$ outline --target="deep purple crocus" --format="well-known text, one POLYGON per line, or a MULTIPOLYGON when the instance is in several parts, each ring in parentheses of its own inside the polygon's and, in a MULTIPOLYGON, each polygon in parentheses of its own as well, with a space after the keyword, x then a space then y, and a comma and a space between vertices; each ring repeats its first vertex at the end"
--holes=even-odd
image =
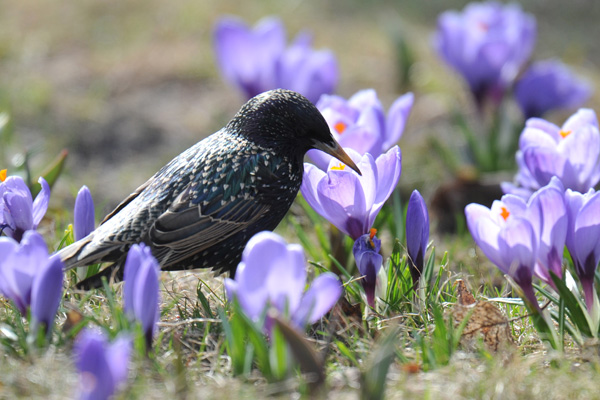
POLYGON ((491 208, 478 204, 469 204, 465 209, 468 228, 475 242, 489 259, 504 273, 511 277, 520 287, 527 302, 533 307, 540 310, 532 285, 532 279, 536 262, 538 247, 538 239, 533 225, 520 207, 523 200, 515 196, 505 194, 500 201, 494 201, 491 208), (516 208, 512 200, 517 200, 516 208))
POLYGON ((386 153, 379 156, 376 160, 368 153, 363 156, 349 148, 344 149, 362 172, 362 177, 336 160, 332 159, 326 173, 312 164, 304 163, 305 168, 301 191, 303 196, 313 209, 343 232, 355 240, 370 230, 378 213, 395 188, 401 173, 401 152, 398 146, 394 146, 386 153))
POLYGON ((553 176, 558 177, 566 189, 570 189, 583 193, 596 185, 600 180, 600 134, 597 117, 593 110, 587 109, 581 109, 567 120, 561 128, 542 119, 536 118, 529 119, 520 137, 519 148, 516 157, 519 169, 515 179, 515 184, 509 183, 503 183, 502 188, 505 193, 511 193, 527 198, 536 190, 548 184, 553 176))
POLYGON ((584 194, 571 190, 566 191, 565 196, 568 218, 568 226, 566 240, 566 244, 574 264, 576 272, 581 282, 585 297, 588 310, 592 310, 594 302, 594 292, 595 294, 594 281, 595 272, 600 258, 600 193, 591 189, 584 194))
POLYGON ((130 337, 119 337, 113 343, 109 344, 105 335, 98 331, 86 329, 79 334, 74 347, 75 362, 79 375, 79 400, 105 400, 113 396, 119 386, 127 380, 132 344, 130 337))
POLYGON ((76 241, 85 237, 95 229, 94 214, 94 205, 92 197, 88 187, 84 185, 79 191, 75 200, 74 213, 74 235, 76 241))
MULTIPOLYGON (((225 286, 229 300, 236 298, 245 314, 252 320, 257 321, 263 316, 267 307, 275 309, 280 313, 286 314, 297 329, 303 329, 305 325, 315 323, 334 306, 342 294, 342 286, 337 276, 331 273, 320 274, 312 283, 309 289, 305 292, 306 280, 306 262, 302 246, 295 244, 287 244, 283 238, 273 232, 263 231, 253 236, 246 245, 242 255, 242 260, 238 266, 235 279, 225 279, 225 286)), ((272 325, 268 316, 263 330, 269 335, 272 325)))
POLYGON ((214 46, 219 67, 225 79, 240 89, 248 99, 265 91, 278 88, 293 90, 302 94, 314 103, 322 94, 334 92, 339 76, 337 62, 333 54, 327 50, 316 51, 311 48, 312 37, 305 33, 299 34, 290 47, 286 48, 286 31, 280 19, 271 17, 259 21, 255 27, 251 28, 243 21, 234 17, 224 17, 217 22, 214 31, 214 46))
POLYGON ((553 110, 578 107, 588 100, 592 92, 590 84, 575 76, 567 66, 558 60, 545 60, 534 63, 529 67, 516 84, 515 89, 515 98, 525 117, 525 118, 540 117, 547 112, 553 110))
POLYGON ((462 12, 448 11, 441 14, 438 19, 438 29, 434 39, 434 44, 439 55, 466 80, 477 104, 481 106, 484 100, 489 98, 497 102, 501 99, 505 91, 512 83, 530 56, 534 47, 536 36, 536 22, 533 16, 523 12, 518 4, 507 4, 492 1, 481 3, 477 2, 469 3, 462 12))
POLYGON ((361 281, 369 306, 375 307, 375 294, 378 274, 383 262, 383 258, 380 253, 381 241, 375 235, 377 231, 373 228, 369 234, 364 234, 356 240, 353 246, 353 253, 359 273, 363 276, 361 281))
POLYGON ((419 191, 414 190, 411 195, 408 205, 405 225, 406 229, 407 252, 409 257, 411 277, 415 286, 418 282, 423 271, 425 255, 429 238, 429 214, 424 200, 419 191))
POLYGON ((156 325, 160 316, 159 295, 159 278, 160 270, 158 262, 152 255, 149 247, 142 243, 138 245, 133 245, 129 250, 125 264, 124 275, 124 284, 123 295, 125 312, 133 319, 137 320, 141 325, 145 335, 147 347, 151 347, 153 335, 156 329, 156 325))
POLYGON ((29 189, 21 177, 15 176, 10 176, 0 183, 0 233, 3 233, 20 242, 24 233, 28 230, 32 230, 36 229, 47 210, 50 196, 50 187, 44 178, 40 177, 38 181, 41 185, 42 189, 34 200, 29 189))
POLYGON ((46 245, 41 235, 34 231, 26 231, 20 243, 9 237, 0 237, 0 293, 11 300, 23 315, 27 315, 27 310, 30 306, 34 325, 44 325, 48 327, 52 324, 59 305, 62 293, 63 273, 63 264, 57 256, 49 257, 46 245))
MULTIPOLYGON (((408 93, 395 100, 386 116, 384 109, 374 89, 359 91, 347 100, 337 95, 323 95, 316 104, 327 122, 335 139, 345 148, 351 148, 361 155, 369 153, 376 158, 397 143, 401 137, 407 120, 413 105, 414 97, 412 93, 408 93)), ((325 170, 331 160, 330 156, 319 150, 310 150, 308 155, 318 167, 325 170)))

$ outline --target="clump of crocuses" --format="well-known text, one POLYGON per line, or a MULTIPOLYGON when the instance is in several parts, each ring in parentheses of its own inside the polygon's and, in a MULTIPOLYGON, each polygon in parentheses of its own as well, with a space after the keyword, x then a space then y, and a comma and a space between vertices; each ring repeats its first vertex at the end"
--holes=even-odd
POLYGON ((381 155, 375 159, 368 153, 362 156, 351 148, 344 149, 362 172, 362 177, 336 160, 332 159, 326 172, 311 164, 304 163, 305 170, 301 188, 301 193, 312 208, 340 230, 355 240, 365 234, 369 233, 378 213, 397 185, 401 172, 401 152, 398 146, 394 146, 386 153, 381 155))
POLYGON ((322 94, 332 93, 337 85, 339 73, 336 59, 331 51, 325 50, 316 51, 311 48, 312 37, 306 33, 299 34, 290 46, 286 48, 286 31, 280 19, 272 17, 261 19, 254 28, 249 27, 246 23, 236 17, 223 17, 216 25, 214 31, 214 47, 221 72, 226 80, 240 89, 248 99, 265 91, 278 88, 289 89, 300 93, 313 102, 317 101, 322 94))
MULTIPOLYGON (((347 100, 337 95, 322 95, 316 105, 327 122, 335 139, 345 148, 350 148, 362 155, 369 153, 375 158, 393 146, 400 140, 407 120, 413 105, 414 97, 411 92, 396 99, 386 114, 375 90, 368 89, 359 91, 347 100)), ((308 154, 313 162, 325 171, 331 160, 330 156, 318 150, 311 150, 308 154)))
POLYGON ((49 333, 61 300, 63 285, 63 264, 57 256, 50 257, 45 242, 39 233, 30 230, 25 233, 20 243, 10 237, 0 237, 0 293, 12 301, 24 317, 28 314, 26 310, 30 308, 34 332, 40 326, 44 326, 49 333))
MULTIPOLYGON (((320 274, 312 283, 309 289, 304 293, 307 275, 305 257, 302 247, 297 244, 287 244, 283 238, 272 232, 265 231, 254 235, 246 245, 234 279, 225 279, 225 286, 229 300, 236 298, 244 313, 256 323, 264 316, 268 308, 275 309, 283 318, 288 318, 296 328, 303 329, 305 325, 315 323, 336 304, 343 291, 341 283, 337 276, 331 273, 320 274)), ((272 320, 266 315, 264 330, 268 335, 272 327, 272 320)))
POLYGON ((416 285, 419 281, 419 279, 423 272, 425 255, 429 238, 429 214, 424 200, 419 191, 414 190, 410 197, 407 209, 406 222, 406 234, 407 250, 409 258, 410 271, 413 282, 416 285))
POLYGON ((581 109, 574 114, 560 127, 542 119, 536 118, 529 119, 520 137, 519 148, 516 158, 519 169, 515 179, 515 183, 503 183, 502 188, 505 193, 517 194, 525 198, 529 197, 534 191, 548 184, 553 176, 559 178, 565 188, 583 193, 596 185, 600 180, 600 132, 598 128, 598 122, 595 112, 589 109, 581 109))
POLYGON ((109 343, 105 335, 98 331, 90 329, 86 329, 79 334, 74 347, 75 362, 79 375, 79 399, 86 400, 102 400, 107 399, 114 395, 116 391, 127 379, 132 343, 131 338, 123 336, 116 339, 113 343, 109 343))
POLYGON ((536 22, 533 16, 523 12, 518 4, 507 4, 492 1, 480 3, 469 3, 462 12, 448 11, 441 14, 438 19, 438 27, 434 40, 434 44, 439 55, 466 80, 477 104, 481 106, 486 99, 499 102, 529 58, 536 40, 536 22))
POLYGON ((18 176, 9 176, 0 183, 0 234, 4 234, 11 237, 19 242, 26 231, 36 229, 46 212, 48 207, 50 194, 50 187, 44 178, 40 177, 38 181, 41 186, 41 190, 34 200, 28 187, 22 178, 18 176))
POLYGON ((474 240, 488 258, 504 273, 511 277, 520 287, 526 300, 532 308, 539 311, 539 307, 532 285, 532 280, 534 273, 553 287, 550 272, 562 278, 562 256, 567 233, 567 219, 563 185, 555 177, 548 185, 535 192, 527 202, 518 196, 504 195, 501 200, 494 201, 490 209, 480 204, 469 204, 465 210, 468 227, 474 240))
POLYGON ((540 117, 548 111, 569 108, 575 108, 580 106, 591 97, 592 90, 589 83, 580 79, 564 64, 557 60, 546 60, 533 63, 523 74, 515 86, 515 98, 525 118, 540 117))
POLYGON ((156 329, 156 324, 160 316, 159 295, 159 280, 160 269, 157 261, 152 255, 149 247, 143 244, 133 245, 129 251, 126 259, 124 273, 124 287, 123 291, 124 309, 131 319, 138 321, 141 325, 145 336, 147 348, 151 347, 153 335, 156 329))

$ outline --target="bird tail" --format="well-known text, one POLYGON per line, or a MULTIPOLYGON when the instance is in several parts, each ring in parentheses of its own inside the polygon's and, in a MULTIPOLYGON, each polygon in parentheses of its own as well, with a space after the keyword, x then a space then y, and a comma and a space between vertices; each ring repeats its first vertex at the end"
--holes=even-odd
POLYGON ((64 265, 64 269, 67 270, 78 267, 88 265, 86 260, 81 258, 82 253, 87 245, 92 241, 87 238, 84 238, 60 250, 56 253, 60 258, 64 265))

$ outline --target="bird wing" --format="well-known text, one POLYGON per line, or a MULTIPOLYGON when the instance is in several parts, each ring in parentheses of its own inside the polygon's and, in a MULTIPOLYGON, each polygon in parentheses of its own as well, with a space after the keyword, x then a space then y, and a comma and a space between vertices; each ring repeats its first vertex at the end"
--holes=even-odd
MULTIPOLYGON (((196 185, 190 185, 181 193, 177 197, 166 211, 158 217, 148 233, 149 241, 153 244, 155 251, 155 256, 160 260, 163 267, 177 263, 222 242, 228 238, 240 232, 264 218, 268 218, 271 207, 268 202, 262 202, 260 194, 251 195, 254 185, 247 185, 244 190, 240 190, 239 174, 233 174, 219 184, 211 187, 206 194, 202 194, 203 190, 196 185)), ((261 185, 279 178, 269 170, 259 167, 254 171, 261 185)))

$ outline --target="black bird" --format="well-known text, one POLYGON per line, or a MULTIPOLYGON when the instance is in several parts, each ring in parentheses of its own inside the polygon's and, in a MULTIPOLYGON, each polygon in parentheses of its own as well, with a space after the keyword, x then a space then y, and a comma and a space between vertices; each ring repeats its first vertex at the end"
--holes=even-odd
POLYGON ((319 149, 337 158, 359 173, 358 168, 333 138, 326 122, 316 107, 304 97, 292 91, 278 89, 263 93, 249 100, 225 127, 196 144, 172 160, 116 207, 90 235, 58 252, 67 269, 104 262, 114 263, 98 274, 80 282, 79 287, 88 288, 101 286, 101 276, 109 277, 118 268, 117 277, 122 277, 122 269, 128 249, 134 244, 143 242, 148 245, 164 271, 200 268, 212 268, 220 273, 228 271, 233 276, 247 241, 256 233, 263 230, 273 230, 283 218, 294 200, 301 185, 304 155, 310 149, 319 149))

